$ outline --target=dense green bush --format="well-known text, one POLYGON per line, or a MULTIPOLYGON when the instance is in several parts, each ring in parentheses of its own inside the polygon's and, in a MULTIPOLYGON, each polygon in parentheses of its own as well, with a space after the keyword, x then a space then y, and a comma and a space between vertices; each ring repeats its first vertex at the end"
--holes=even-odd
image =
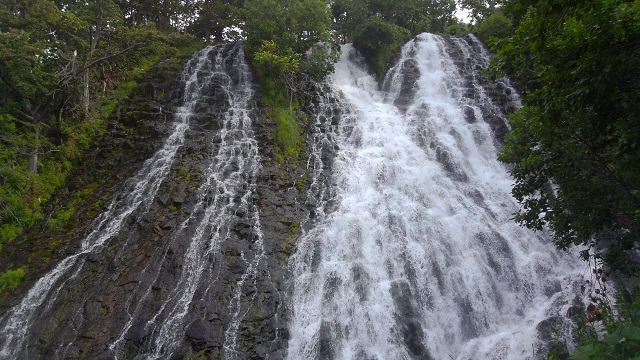
POLYGON ((378 79, 380 79, 384 76, 387 66, 397 54, 397 50, 410 38, 410 34, 409 30, 385 21, 378 17, 373 17, 356 29, 353 36, 353 46, 362 53, 378 79))
POLYGON ((638 268, 627 257, 640 239, 640 135, 639 127, 640 104, 640 2, 620 0, 566 2, 555 0, 544 0, 527 10, 514 34, 495 43, 496 55, 489 68, 500 75, 510 75, 523 93, 523 107, 510 117, 511 129, 499 159, 513 166, 511 172, 515 180, 513 194, 522 206, 515 219, 527 227, 538 229, 546 226, 553 230, 557 246, 564 248, 574 244, 598 244, 598 253, 609 266, 637 276, 638 268))
POLYGON ((601 304, 605 334, 601 339, 595 338, 591 335, 596 331, 582 331, 589 336, 579 339, 579 345, 571 355, 570 360, 635 360, 640 359, 640 292, 636 292, 633 297, 627 295, 627 299, 620 295, 616 306, 615 314, 606 304, 601 304))
POLYGON ((513 26, 512 21, 501 12, 496 12, 481 21, 473 27, 473 32, 481 39, 486 42, 493 37, 500 38, 505 38, 513 33, 513 26))
POLYGON ((300 72, 315 81, 321 81, 329 74, 333 72, 335 63, 339 60, 339 48, 326 43, 318 43, 306 52, 300 65, 300 72))
POLYGON ((25 274, 23 270, 19 268, 15 270, 8 270, 4 272, 0 273, 0 290, 15 289, 23 279, 25 274))

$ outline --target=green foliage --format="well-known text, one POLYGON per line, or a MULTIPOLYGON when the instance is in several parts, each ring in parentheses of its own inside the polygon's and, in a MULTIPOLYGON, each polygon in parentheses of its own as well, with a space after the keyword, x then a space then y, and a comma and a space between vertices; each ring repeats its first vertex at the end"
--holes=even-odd
POLYGON ((454 22, 445 28, 444 32, 445 34, 450 36, 461 37, 467 34, 471 33, 471 28, 469 24, 463 22, 458 21, 454 22))
POLYGON ((476 24, 473 28, 473 32, 478 35, 479 38, 486 42, 493 37, 500 38, 505 38, 509 36, 513 33, 513 26, 512 21, 501 12, 498 11, 493 13, 476 24))
POLYGON ((304 183, 307 179, 307 175, 305 174, 304 173, 301 177, 295 180, 294 185, 298 191, 298 192, 303 193, 307 190, 306 185, 305 187, 304 183))
POLYGON ((298 103, 291 98, 285 85, 273 78, 266 75, 262 75, 260 81, 263 86, 263 96, 262 100, 267 108, 266 115, 275 124, 275 130, 273 134, 276 145, 275 154, 275 160, 280 163, 291 162, 297 161, 301 152, 304 139, 300 123, 303 118, 303 114, 297 110, 298 103))
POLYGON ((357 49, 364 55, 368 63, 372 68, 378 79, 383 77, 388 64, 397 54, 398 48, 408 40, 410 36, 410 31, 391 23, 385 21, 378 17, 374 17, 361 26, 357 28, 353 36, 353 46, 357 49))
POLYGON ((279 49, 274 41, 269 40, 265 40, 255 54, 253 59, 255 67, 263 74, 273 77, 282 81, 287 77, 293 76, 298 73, 300 65, 301 54, 295 53, 289 48, 283 49, 279 49))
POLYGON ((206 357, 207 352, 204 350, 201 351, 193 354, 188 354, 184 356, 183 360, 204 360, 208 357, 206 357))
POLYGON ((500 159, 513 165, 512 174, 516 182, 512 193, 523 206, 515 218, 523 225, 537 230, 547 225, 554 231, 556 243, 561 247, 577 244, 588 244, 594 239, 604 242, 603 258, 610 266, 630 272, 638 272, 625 258, 625 254, 639 238, 640 178, 640 106, 640 46, 637 40, 640 36, 640 2, 617 0, 563 2, 554 0, 538 2, 527 10, 513 36, 495 42, 494 47, 498 53, 490 65, 493 76, 508 74, 517 81, 518 88, 522 90, 524 107, 510 117, 512 131, 508 134, 500 159))
POLYGON ((219 42, 223 41, 234 40, 233 36, 229 32, 231 27, 237 27, 242 21, 242 12, 243 0, 220 0, 210 1, 193 1, 194 9, 193 8, 194 15, 188 17, 193 20, 186 27, 187 32, 194 35, 207 42, 219 42), (198 16, 194 16, 196 12, 198 16))
POLYGON ((353 40, 357 29, 368 21, 375 17, 379 18, 386 22, 408 29, 412 36, 426 31, 436 33, 445 33, 448 27, 456 23, 454 15, 456 3, 452 0, 337 0, 332 2, 332 14, 335 26, 337 41, 346 42, 353 40))
POLYGON ((246 4, 245 10, 246 22, 244 29, 247 39, 245 50, 254 66, 263 89, 263 101, 268 108, 267 116, 275 122, 274 139, 277 145, 276 152, 276 161, 281 162, 294 161, 298 159, 304 139, 299 121, 302 115, 296 110, 305 82, 309 79, 320 80, 333 70, 333 64, 337 57, 324 46, 318 45, 329 39, 330 20, 327 3, 323 0, 252 0, 246 4))
POLYGON ((19 268, 15 270, 8 270, 0 273, 0 290, 15 289, 19 285, 23 278, 24 278, 25 274, 23 270, 19 268))
POLYGON ((458 0, 461 8, 468 10, 473 21, 477 24, 486 20, 497 11, 506 3, 520 3, 523 1, 491 0, 458 0))
POLYGON ((279 162, 289 162, 298 159, 302 149, 302 145, 304 140, 298 120, 298 117, 302 115, 294 110, 278 108, 280 109, 269 109, 268 116, 269 116, 275 119, 275 129, 274 138, 277 144, 276 155, 276 160, 279 162))
MULTIPOLYGON (((171 32, 162 32, 152 24, 141 26, 126 26, 125 12, 111 0, 83 3, 63 3, 46 0, 5 1, 0 7, 0 134, 0 245, 11 241, 36 222, 44 219, 42 207, 65 181, 68 174, 82 154, 93 146, 96 139, 104 133, 108 117, 122 109, 138 85, 139 79, 150 76, 148 71, 163 58, 179 55, 185 51, 192 52, 197 42, 193 36, 171 32), (88 82, 90 101, 88 111, 77 105, 82 102, 85 78, 88 82), (94 30, 92 39, 89 33, 90 24, 94 30)), ((73 214, 73 204, 52 215, 49 226, 62 227, 73 214)))
POLYGON ((322 81, 326 76, 334 71, 334 65, 339 59, 339 48, 331 45, 322 43, 314 45, 304 56, 300 65, 300 72, 315 81, 322 81))
POLYGON ((318 42, 328 41, 330 26, 329 9, 327 2, 323 0, 251 0, 245 6, 245 12, 246 22, 244 28, 247 40, 246 51, 250 57, 267 41, 272 41, 277 49, 278 54, 302 54, 318 42))
POLYGON ((626 302, 621 296, 618 302, 618 314, 614 317, 610 311, 606 313, 604 321, 606 333, 601 339, 593 338, 582 339, 577 347, 571 355, 570 359, 575 360, 617 360, 640 359, 640 298, 638 292, 632 302, 626 302))
POLYGON ((57 211, 52 218, 48 221, 48 226, 53 229, 61 229, 71 218, 75 212, 75 206, 72 204, 68 204, 67 206, 57 211))

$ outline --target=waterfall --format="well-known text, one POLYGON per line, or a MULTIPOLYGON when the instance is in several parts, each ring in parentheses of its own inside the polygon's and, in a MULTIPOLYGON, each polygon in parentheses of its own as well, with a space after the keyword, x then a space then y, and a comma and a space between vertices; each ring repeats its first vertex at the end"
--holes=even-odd
POLYGON ((475 38, 446 40, 435 35, 423 34, 404 46, 399 60, 387 75, 381 91, 350 44, 343 46, 341 58, 329 82, 335 93, 343 96, 347 111, 341 116, 336 144, 339 148, 332 169, 335 198, 331 199, 332 208, 298 239, 296 252, 290 260, 293 278, 288 359, 524 359, 540 357, 548 336, 541 325, 553 320, 562 338, 569 322, 565 315, 574 300, 581 270, 571 254, 557 252, 546 233, 535 233, 521 228, 510 219, 518 204, 510 195, 512 181, 505 166, 496 160, 501 131, 506 131, 504 106, 518 106, 517 98, 505 81, 493 86, 504 92, 497 100, 488 95, 490 89, 482 83, 479 64, 487 63, 487 55, 475 38))
POLYGON ((144 213, 153 201, 160 185, 167 176, 177 151, 184 142, 186 132, 189 127, 189 119, 198 96, 197 73, 206 61, 207 53, 202 50, 192 58, 184 69, 183 78, 185 84, 184 105, 178 109, 172 133, 165 141, 161 149, 145 162, 141 169, 125 183, 123 190, 95 220, 89 233, 83 241, 79 252, 68 257, 39 279, 20 303, 11 309, 0 318, 0 358, 6 359, 17 358, 27 345, 27 332, 37 319, 47 316, 47 311, 67 281, 75 276, 82 270, 88 255, 101 252, 107 245, 122 229, 127 219, 137 212, 144 213))
POLYGON ((250 69, 244 60, 242 43, 207 48, 197 52, 187 64, 182 76, 184 84, 182 104, 176 111, 172 132, 163 145, 125 184, 103 213, 97 217, 78 252, 64 259, 36 282, 19 304, 8 310, 0 319, 0 358, 125 358, 154 359, 179 356, 190 351, 184 339, 213 308, 225 307, 232 316, 223 323, 226 358, 232 358, 237 345, 238 328, 252 301, 241 297, 242 291, 256 282, 259 266, 264 258, 260 217, 251 197, 255 189, 255 179, 260 159, 249 113, 253 107, 253 82, 250 69), (161 193, 176 162, 187 158, 201 159, 207 165, 199 176, 200 184, 194 192, 191 203, 184 203, 185 211, 174 211, 174 217, 184 213, 178 227, 166 220, 161 229, 145 230, 150 218, 167 212, 161 193), (240 251, 241 264, 237 264, 238 278, 222 279, 221 244, 230 239, 235 240, 235 229, 238 225, 244 228, 251 250, 240 251), (216 294, 212 287, 221 280, 234 282, 225 294, 216 294), (193 149, 180 153, 180 148, 193 146, 193 141, 210 150, 209 154, 193 154, 193 149), (80 344, 83 340, 98 349, 86 354, 80 344), (167 228, 168 235, 159 237, 153 233, 167 228), (209 300, 215 297, 222 300, 219 304, 209 300), (107 262, 107 266, 100 266, 99 261, 107 262))
POLYGON ((154 359, 175 356, 174 352, 181 347, 186 328, 199 318, 193 311, 194 304, 213 295, 212 286, 220 281, 220 272, 213 264, 220 251, 222 243, 231 239, 233 228, 241 214, 253 230, 252 238, 254 253, 241 255, 246 268, 233 290, 233 294, 227 306, 232 314, 226 329, 224 346, 228 359, 233 359, 237 344, 237 333, 240 322, 248 309, 240 300, 243 288, 256 280, 257 269, 264 256, 263 241, 259 213, 250 199, 255 190, 255 179, 260 160, 249 114, 252 105, 253 85, 251 74, 240 47, 236 45, 236 50, 226 54, 222 48, 217 51, 208 50, 215 55, 214 62, 200 72, 211 77, 207 84, 216 83, 224 94, 228 107, 223 113, 221 127, 215 136, 220 139, 218 148, 204 171, 202 183, 196 191, 197 202, 166 246, 171 246, 176 239, 187 237, 189 242, 183 256, 181 273, 159 306, 144 317, 143 313, 151 306, 152 288, 164 280, 157 277, 145 288, 145 300, 141 301, 131 309, 132 314, 115 342, 110 345, 110 349, 119 349, 133 326, 137 324, 143 327, 143 331, 151 334, 145 341, 145 348, 137 358, 154 359))
POLYGON ((536 233, 519 227, 511 218, 518 205, 510 194, 512 182, 507 167, 495 160, 509 126, 505 117, 521 103, 506 78, 489 83, 482 74, 490 55, 474 36, 447 39, 424 33, 402 47, 399 58, 380 85, 367 71, 365 62, 351 45, 343 45, 340 61, 326 83, 309 85, 304 99, 307 163, 274 164, 273 124, 259 104, 259 91, 244 57, 243 43, 218 45, 200 50, 188 61, 182 75, 182 98, 169 134, 156 153, 133 174, 78 240, 79 248, 40 277, 19 303, 0 314, 0 359, 177 359, 195 357, 234 359, 262 358, 269 359, 542 359, 555 340, 571 345, 573 307, 580 304, 581 267, 572 253, 557 251, 546 232, 536 233))

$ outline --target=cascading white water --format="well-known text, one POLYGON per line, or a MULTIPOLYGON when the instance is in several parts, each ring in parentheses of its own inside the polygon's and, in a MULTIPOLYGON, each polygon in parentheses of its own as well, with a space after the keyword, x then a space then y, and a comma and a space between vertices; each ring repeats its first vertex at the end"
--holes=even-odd
POLYGON ((27 343, 27 333, 36 319, 48 315, 47 310, 56 299, 59 292, 68 280, 80 272, 85 262, 87 255, 101 252, 120 231, 128 218, 135 212, 144 213, 153 201, 161 183, 167 176, 177 151, 184 142, 185 134, 189 127, 188 121, 199 95, 200 88, 197 81, 198 70, 207 62, 207 51, 203 50, 194 55, 185 68, 183 75, 185 86, 183 105, 176 111, 172 134, 165 140, 161 149, 145 162, 141 169, 127 181, 122 192, 109 205, 106 211, 100 214, 93 223, 91 232, 83 241, 80 251, 64 259, 54 268, 39 279, 20 303, 5 313, 0 320, 0 359, 15 359, 24 350, 27 343))
MULTIPOLYGON (((140 245, 130 244, 124 230, 149 210, 170 170, 179 148, 183 145, 193 119, 208 101, 219 100, 214 111, 221 119, 222 128, 209 139, 217 153, 211 155, 209 165, 203 172, 203 180, 197 191, 197 200, 190 213, 166 243, 159 244, 159 252, 134 281, 138 285, 121 300, 122 310, 127 316, 109 347, 108 356, 118 358, 132 356, 123 350, 127 334, 133 325, 142 322, 149 333, 137 358, 164 358, 170 356, 182 343, 186 324, 201 315, 193 312, 194 302, 203 301, 218 278, 213 264, 221 242, 229 238, 231 230, 240 215, 251 226, 251 254, 240 254, 245 265, 244 272, 232 291, 232 298, 227 305, 232 316, 227 325, 224 347, 228 358, 234 358, 238 328, 251 302, 240 298, 243 290, 256 280, 258 266, 264 257, 261 226, 258 212, 250 198, 255 189, 255 176, 259 166, 259 156, 249 113, 254 90, 249 68, 245 61, 241 43, 207 48, 195 54, 186 66, 183 76, 185 84, 183 105, 177 109, 173 131, 162 147, 125 185, 106 210, 95 221, 79 252, 65 259, 36 283, 19 305, 6 312, 0 320, 0 359, 12 359, 43 355, 27 347, 37 341, 31 334, 37 321, 41 320, 46 324, 54 308, 69 308, 68 304, 58 304, 58 297, 64 289, 81 284, 76 280, 87 265, 87 256, 104 253, 115 238, 119 239, 117 257, 140 245), (162 266, 168 258, 167 251, 177 238, 188 239, 179 277, 159 306, 153 288, 158 288, 162 266)), ((77 332, 84 322, 83 307, 95 301, 90 291, 86 296, 74 300, 81 304, 77 309, 70 309, 66 322, 71 322, 69 333, 60 336, 59 352, 51 356, 62 358, 73 355, 77 332)), ((103 278, 111 282, 118 278, 108 274, 103 278)))
MULTIPOLYGON (((232 315, 225 333, 224 348, 228 359, 236 359, 237 334, 240 323, 248 310, 247 299, 240 299, 243 289, 251 283, 256 281, 257 269, 264 257, 263 240, 259 214, 250 198, 255 190, 255 179, 260 159, 249 115, 253 92, 251 71, 245 62, 241 44, 236 46, 225 58, 222 51, 213 52, 211 47, 207 50, 216 55, 214 61, 199 72, 215 78, 228 101, 228 108, 222 116, 222 127, 216 136, 219 140, 217 154, 212 154, 209 165, 204 171, 204 179, 196 192, 198 201, 171 240, 169 245, 178 238, 187 236, 190 240, 183 257, 181 274, 159 307, 144 324, 145 332, 151 334, 146 347, 136 358, 145 359, 169 358, 181 346, 188 321, 194 321, 193 304, 211 296, 210 289, 221 280, 213 264, 223 242, 232 239, 231 231, 240 213, 249 221, 253 232, 253 254, 240 254, 247 267, 235 286, 228 307, 232 315), (226 71, 231 66, 237 79, 233 79, 226 71), (194 298, 198 292, 199 299, 194 298)), ((155 283, 162 280, 157 278, 145 287, 143 300, 131 309, 128 322, 110 348, 120 352, 127 333, 135 321, 141 321, 141 315, 147 308, 153 296, 151 290, 155 283)), ((209 83, 208 79, 202 79, 202 83, 209 83)))
POLYGON ((341 119, 337 153, 333 169, 336 190, 335 208, 300 238, 290 263, 294 276, 288 359, 533 359, 541 345, 536 326, 544 319, 565 314, 576 293, 575 281, 581 279, 578 265, 570 255, 558 252, 545 236, 522 229, 509 219, 518 206, 510 194, 512 182, 505 167, 496 160, 497 150, 491 130, 478 105, 491 100, 481 94, 465 98, 461 73, 447 53, 444 39, 424 33, 404 47, 400 61, 387 78, 384 92, 379 91, 374 79, 354 60, 357 56, 351 46, 344 46, 341 59, 330 81, 335 92, 343 95, 351 111, 341 119), (474 121, 465 121, 464 106, 473 108, 474 121), (407 80, 408 67, 417 69, 415 78, 407 80))

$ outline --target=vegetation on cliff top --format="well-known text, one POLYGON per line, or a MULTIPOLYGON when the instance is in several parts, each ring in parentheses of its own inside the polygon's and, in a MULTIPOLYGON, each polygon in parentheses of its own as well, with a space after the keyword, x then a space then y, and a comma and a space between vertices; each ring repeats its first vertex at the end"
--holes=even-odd
MULTIPOLYGON (((26 228, 44 219, 42 207, 62 184, 77 160, 103 134, 106 118, 117 116, 118 102, 126 101, 128 95, 136 86, 136 76, 149 69, 162 58, 192 51, 197 44, 247 38, 246 50, 263 86, 269 116, 275 120, 279 160, 298 158, 303 140, 301 125, 303 118, 298 108, 304 101, 303 89, 309 80, 319 80, 332 70, 337 57, 336 47, 328 44, 351 39, 353 31, 362 49, 370 55, 378 73, 390 61, 396 48, 405 40, 409 30, 436 30, 451 22, 453 1, 406 0, 399 13, 394 2, 366 0, 328 2, 324 0, 240 0, 150 3, 137 1, 95 0, 84 3, 61 0, 11 0, 0 5, 0 113, 0 246, 14 239, 26 228), (371 26, 394 30, 390 42, 376 44, 368 30, 371 26)), ((55 219, 62 220, 66 215, 61 213, 55 219)))
MULTIPOLYGON (((45 217, 44 207, 55 191, 65 183, 66 177, 82 156, 104 134, 109 117, 116 120, 131 93, 137 86, 137 80, 162 59, 190 53, 203 45, 195 37, 177 32, 159 15, 141 5, 128 7, 109 0, 92 1, 86 4, 64 1, 27 0, 2 2, 0 11, 0 248, 37 222, 47 220, 51 227, 59 226, 73 214, 73 204, 45 217)), ((13 288, 23 274, 21 269, 6 269, 12 264, 1 264, 5 273, 0 274, 0 288, 13 288)))

